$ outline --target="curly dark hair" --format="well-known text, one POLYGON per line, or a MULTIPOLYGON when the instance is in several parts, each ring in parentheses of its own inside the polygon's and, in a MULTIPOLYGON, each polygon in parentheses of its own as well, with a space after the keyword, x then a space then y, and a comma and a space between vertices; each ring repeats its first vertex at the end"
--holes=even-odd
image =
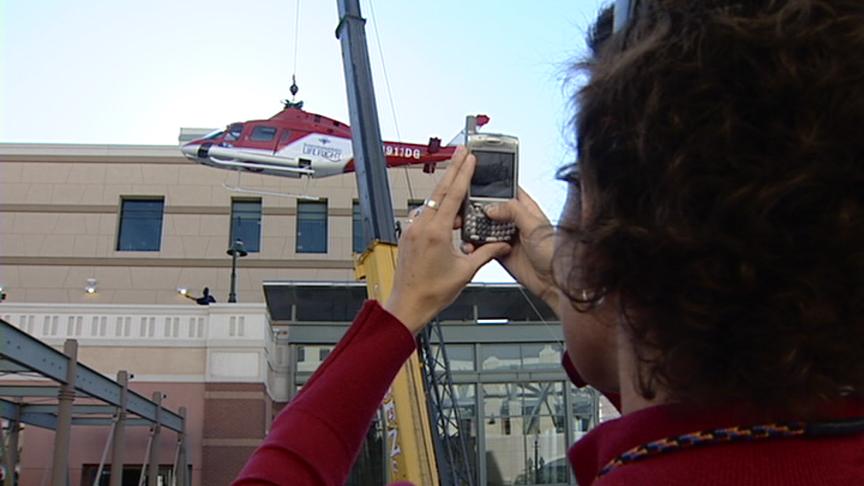
POLYGON ((650 398, 660 385, 673 400, 690 403, 742 401, 760 408, 809 415, 826 402, 844 396, 861 396, 864 387, 864 127, 864 3, 859 0, 719 1, 643 0, 637 15, 625 30, 612 34, 610 8, 603 11, 588 38, 594 54, 573 68, 588 79, 574 96, 578 162, 562 169, 561 175, 574 189, 584 190, 585 214, 580 221, 562 225, 569 235, 555 257, 578 255, 578 263, 558 272, 557 278, 576 303, 585 299, 581 289, 600 289, 587 295, 595 301, 605 292, 616 292, 625 326, 632 335, 639 361, 640 393, 650 398))

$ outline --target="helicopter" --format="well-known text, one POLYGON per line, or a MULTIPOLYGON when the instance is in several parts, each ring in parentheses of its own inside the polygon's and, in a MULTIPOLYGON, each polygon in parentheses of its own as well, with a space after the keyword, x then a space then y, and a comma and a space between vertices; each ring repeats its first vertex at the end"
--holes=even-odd
MULTIPOLYGON (((235 171, 294 178, 306 177, 319 178, 351 172, 355 170, 350 127, 344 123, 322 115, 304 111, 302 102, 292 102, 285 100, 283 109, 268 119, 231 123, 223 130, 217 130, 203 137, 181 145, 181 151, 188 158, 203 165, 235 171)), ((388 168, 421 165, 424 173, 434 173, 436 165, 450 159, 463 137, 460 132, 447 146, 442 146, 440 139, 432 136, 426 144, 384 141, 382 146, 388 168)), ((479 114, 476 118, 478 127, 488 123, 490 117, 479 114)))

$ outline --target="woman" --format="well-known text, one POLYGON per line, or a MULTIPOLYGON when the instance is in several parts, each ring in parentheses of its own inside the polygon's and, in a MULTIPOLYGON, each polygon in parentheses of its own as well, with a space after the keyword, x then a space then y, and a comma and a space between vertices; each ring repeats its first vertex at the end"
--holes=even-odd
POLYGON ((490 218, 515 222, 521 235, 514 243, 452 249, 451 231, 473 170, 474 158, 460 150, 427 206, 403 235, 393 294, 384 305, 367 302, 347 336, 276 423, 264 445, 253 455, 236 484, 342 484, 385 388, 414 346, 412 336, 455 298, 480 265, 495 257, 526 287, 559 311, 567 346, 565 366, 576 383, 589 383, 620 400, 621 418, 601 424, 571 448, 569 456, 580 484, 864 484, 864 359, 864 136, 864 4, 857 0, 725 1, 645 0, 626 29, 612 35, 610 9, 601 14, 590 38, 594 56, 576 68, 589 79, 573 99, 580 109, 574 120, 580 161, 560 171, 570 191, 553 244, 543 212, 522 192, 518 200, 489 210, 490 218))

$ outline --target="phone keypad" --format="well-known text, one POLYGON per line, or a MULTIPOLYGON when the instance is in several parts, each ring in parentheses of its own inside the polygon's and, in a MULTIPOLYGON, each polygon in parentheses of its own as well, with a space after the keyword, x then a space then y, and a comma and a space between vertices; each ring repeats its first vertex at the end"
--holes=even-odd
POLYGON ((511 222, 506 223, 496 222, 487 218, 483 210, 483 204, 471 202, 469 210, 467 212, 466 221, 463 221, 465 232, 468 236, 469 241, 480 243, 504 241, 511 240, 516 230, 515 224, 511 222))

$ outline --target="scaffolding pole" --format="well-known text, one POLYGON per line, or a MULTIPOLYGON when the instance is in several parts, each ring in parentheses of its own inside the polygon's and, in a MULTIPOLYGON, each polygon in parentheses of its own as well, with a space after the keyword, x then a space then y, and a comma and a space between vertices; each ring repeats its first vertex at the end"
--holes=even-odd
POLYGON ((159 459, 158 455, 159 449, 159 438, 161 427, 161 423, 162 407, 161 403, 162 399, 162 392, 153 392, 152 399, 157 405, 156 414, 156 421, 153 426, 153 432, 149 456, 147 486, 158 486, 158 481, 159 459))
POLYGON ((15 472, 18 460, 18 446, 20 426, 20 419, 21 409, 19 405, 15 417, 9 421, 8 443, 4 452, 4 462, 6 469, 6 476, 4 480, 4 486, 15 486, 15 472))
MULTIPOLYGON (((188 483, 186 478, 187 474, 187 469, 186 446, 185 427, 183 431, 178 433, 177 446, 175 453, 175 458, 173 464, 174 469, 173 480, 174 486, 187 486, 188 483)), ((180 407, 179 412, 184 419, 185 424, 186 409, 185 407, 180 407)))
POLYGON ((78 344, 76 340, 70 339, 64 342, 64 353, 68 358, 68 364, 66 372, 65 383, 61 386, 58 394, 57 419, 53 456, 51 482, 52 486, 66 486, 68 478, 68 455, 71 436, 72 408, 75 396, 75 385, 77 377, 77 358, 78 344))
POLYGON ((109 451, 112 445, 113 433, 116 427, 117 423, 116 417, 114 421, 113 421, 101 456, 99 465, 94 479, 93 486, 99 486, 100 482, 100 479, 104 469, 109 451))
POLYGON ((151 427, 151 431, 148 438, 147 446, 145 452, 145 457, 141 467, 140 473, 139 475, 138 486, 144 486, 145 479, 148 466, 150 458, 151 448, 153 441, 153 431, 151 427))
POLYGON ((116 410, 116 421, 114 425, 113 434, 112 454, 110 480, 110 486, 122 486, 122 480, 124 465, 124 435, 127 416, 128 384, 128 374, 126 370, 122 370, 117 373, 117 382, 121 387, 119 400, 119 404, 116 410))

